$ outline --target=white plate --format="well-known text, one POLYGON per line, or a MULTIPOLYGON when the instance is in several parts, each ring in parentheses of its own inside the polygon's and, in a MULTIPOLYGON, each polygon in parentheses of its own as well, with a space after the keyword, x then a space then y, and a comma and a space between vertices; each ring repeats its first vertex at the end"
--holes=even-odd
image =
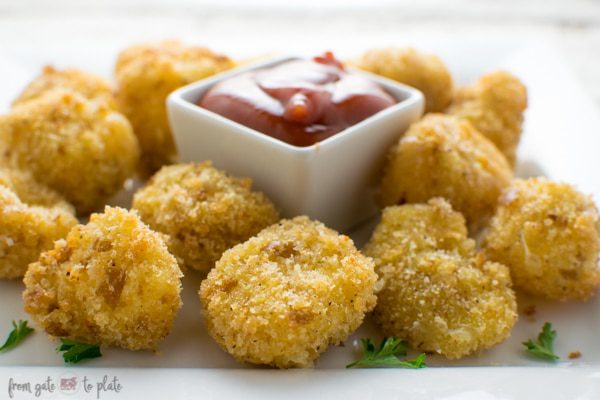
MULTIPOLYGON (((429 356, 428 365, 445 367, 414 371, 404 370, 343 370, 344 366, 357 356, 354 344, 361 337, 381 338, 368 320, 346 343, 346 347, 332 347, 319 359, 314 370, 293 371, 254 370, 238 364, 220 349, 206 333, 199 310, 197 292, 201 276, 190 271, 184 280, 183 308, 178 316, 172 334, 161 344, 158 354, 103 348, 103 357, 75 367, 63 368, 61 358, 54 351, 55 345, 41 332, 36 332, 22 345, 0 357, 0 398, 6 397, 9 380, 36 383, 51 377, 56 383, 60 377, 75 374, 81 381, 85 375, 92 382, 116 375, 122 384, 121 393, 103 392, 101 398, 125 398, 144 392, 147 399, 182 398, 281 398, 284 394, 292 398, 376 398, 408 396, 413 399, 510 399, 517 398, 576 399, 600 398, 600 349, 598 337, 600 330, 600 296, 587 303, 551 303, 519 296, 520 309, 534 303, 538 308, 534 322, 523 316, 506 342, 479 355, 453 362, 429 356), (553 366, 527 358, 523 353, 521 342, 536 335, 545 321, 551 321, 558 332, 556 351, 564 361, 553 366), (580 359, 568 362, 567 353, 577 350, 583 353, 580 359)), ((498 67, 506 68, 519 76, 527 86, 531 97, 520 151, 520 175, 543 173, 555 179, 569 181, 600 200, 599 160, 596 154, 600 146, 600 117, 559 57, 544 43, 519 44, 475 39, 470 41, 435 40, 418 45, 441 54, 461 83, 498 67)), ((5 47, 0 54, 0 109, 7 110, 10 101, 44 63, 51 61, 61 66, 74 65, 107 74, 119 46, 113 43, 92 48, 70 49, 57 46, 31 50, 5 47)), ((12 319, 27 318, 21 303, 22 282, 4 282, 0 283, 0 335, 8 333, 12 319)), ((352 233, 359 246, 369 236, 371 227, 352 233)), ((78 398, 96 398, 95 387, 89 394, 80 388, 78 398)), ((63 398, 58 389, 52 394, 42 393, 42 398, 63 398)), ((33 398, 33 394, 19 393, 14 398, 33 398)))

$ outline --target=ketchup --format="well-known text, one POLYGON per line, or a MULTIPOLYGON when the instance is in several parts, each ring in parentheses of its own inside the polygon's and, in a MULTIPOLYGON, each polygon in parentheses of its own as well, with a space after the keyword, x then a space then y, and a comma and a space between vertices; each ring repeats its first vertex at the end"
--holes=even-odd
POLYGON ((340 132, 349 127, 396 103, 395 99, 377 84, 361 75, 346 71, 342 63, 333 57, 332 53, 328 52, 311 60, 299 60, 289 61, 268 69, 262 69, 244 73, 222 81, 211 88, 198 100, 197 105, 251 128, 295 146, 310 146, 340 132))

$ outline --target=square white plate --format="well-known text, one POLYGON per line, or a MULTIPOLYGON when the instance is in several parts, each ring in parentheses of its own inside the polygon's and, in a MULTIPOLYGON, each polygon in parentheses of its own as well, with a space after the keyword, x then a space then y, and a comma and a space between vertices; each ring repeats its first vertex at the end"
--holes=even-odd
MULTIPOLYGON (((92 382, 117 376, 123 387, 120 393, 103 392, 101 398, 138 398, 142 392, 147 399, 191 398, 334 398, 491 399, 533 398, 556 399, 600 399, 600 297, 585 303, 550 303, 519 296, 519 309, 535 303, 537 310, 534 322, 522 315, 509 340, 483 354, 452 362, 435 357, 427 357, 431 368, 416 371, 395 369, 377 370, 345 370, 344 366, 356 357, 355 344, 360 337, 381 338, 368 320, 346 343, 345 347, 331 347, 317 362, 314 370, 279 371, 248 368, 238 364, 220 349, 208 335, 203 325, 197 294, 201 276, 190 271, 184 280, 183 308, 177 318, 173 331, 162 344, 157 354, 103 348, 103 357, 77 366, 64 367, 52 341, 38 331, 17 348, 0 356, 0 398, 6 398, 9 381, 38 383, 50 376, 56 383, 61 376, 87 377, 92 382), (536 336, 545 321, 551 321, 558 332, 556 350, 563 360, 552 366, 525 357, 521 342, 536 336), (572 362, 567 359, 568 352, 582 351, 582 357, 572 362)), ((528 87, 530 99, 519 157, 518 173, 523 176, 542 173, 555 179, 568 181, 600 200, 599 158, 597 153, 600 148, 600 118, 595 108, 556 53, 545 43, 511 43, 476 39, 470 40, 425 40, 416 46, 441 54, 460 83, 468 82, 485 72, 498 68, 506 68, 520 77, 528 87)), ((94 47, 68 48, 58 45, 27 49, 0 45, 0 111, 6 111, 11 100, 44 63, 53 62, 59 67, 75 66, 110 75, 110 68, 121 44, 105 43, 94 47)), ((27 318, 21 303, 22 282, 0 281, 0 335, 8 333, 12 319, 27 318)), ((369 237, 372 225, 351 234, 359 246, 369 237)), ((96 398, 95 388, 88 393, 80 387, 76 399, 96 398)), ((42 393, 41 398, 64 398, 57 388, 53 393, 42 393)), ((357 50, 345 49, 337 50, 343 57, 356 55, 357 50)), ((16 393, 14 398, 34 398, 33 394, 16 393)), ((116 200, 116 204, 127 205, 126 195, 116 200)), ((237 45, 232 42, 230 48, 233 55, 237 45)))

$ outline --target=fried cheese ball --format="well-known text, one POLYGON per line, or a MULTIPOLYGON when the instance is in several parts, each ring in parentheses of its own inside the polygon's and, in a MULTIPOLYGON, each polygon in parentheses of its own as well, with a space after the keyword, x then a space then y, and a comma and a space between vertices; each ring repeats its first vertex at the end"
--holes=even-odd
POLYGON ((161 234, 154 232, 141 222, 136 213, 119 208, 106 207, 103 214, 92 214, 88 224, 75 226, 64 240, 57 241, 53 249, 42 254, 38 262, 31 264, 24 278, 26 288, 23 294, 25 310, 49 335, 67 338, 85 343, 117 346, 131 350, 156 349, 159 342, 168 335, 176 314, 181 305, 181 273, 174 258, 168 251, 161 234))
POLYGON ((27 269, 29 263, 36 261, 41 253, 53 247, 54 241, 65 237, 71 228, 78 223, 74 215, 74 209, 56 193, 33 180, 30 174, 20 171, 7 169, 2 167, 0 171, 0 278, 12 279, 22 277, 27 269))
POLYGON ((600 282, 600 272, 598 268, 598 257, 600 250, 600 220, 596 206, 590 196, 583 195, 568 184, 553 182, 543 178, 532 178, 525 180, 515 180, 502 196, 498 210, 492 220, 482 243, 486 255, 491 259, 505 264, 510 267, 515 286, 531 294, 562 301, 571 300, 587 300, 593 296, 600 282))
POLYGON ((53 189, 74 205, 79 215, 84 215, 104 205, 107 199, 121 189, 125 180, 133 174, 139 157, 139 150, 136 138, 126 118, 103 103, 91 101, 74 92, 60 89, 47 92, 35 99, 26 102, 13 109, 0 123, 0 138, 4 143, 4 155, 9 164, 31 172, 35 179, 53 189))
POLYGON ((20 170, 0 165, 0 185, 5 186, 17 195, 20 201, 29 205, 48 207, 58 207, 68 212, 69 214, 74 215, 74 209, 72 205, 65 201, 63 197, 55 191, 35 180, 30 172, 24 170, 20 170))
POLYGON ((197 164, 191 163, 166 166, 156 173, 146 185, 135 194, 133 201, 133 207, 150 227, 169 236, 169 248, 184 266, 201 271, 208 271, 227 249, 246 240, 279 219, 279 215, 274 206, 264 194, 251 191, 252 179, 230 177, 223 172, 212 167, 210 161, 197 164))
POLYGON ((174 141, 168 123, 165 102, 168 95, 177 88, 233 67, 233 61, 227 57, 217 54, 206 48, 186 46, 177 41, 165 41, 161 42, 133 46, 126 49, 119 55, 115 69, 116 78, 118 83, 117 98, 119 110, 128 117, 139 140, 142 151, 142 168, 146 174, 150 175, 162 166, 176 161, 176 151, 174 141))
POLYGON ((521 135, 523 119, 523 114, 527 106, 527 90, 518 78, 508 72, 498 71, 483 76, 475 83, 458 90, 448 112, 459 117, 469 120, 475 128, 495 144, 506 157, 511 165, 515 165, 516 150, 521 135))
POLYGON ((290 220, 284 220, 264 230, 257 235, 225 252, 200 286, 200 296, 208 331, 220 346, 239 361, 284 368, 309 366, 331 344, 340 344, 351 333, 360 326, 366 313, 374 307, 376 300, 374 288, 377 278, 374 272, 372 260, 362 255, 355 247, 351 239, 305 217, 297 217, 290 220))
POLYGON ((502 153, 487 139, 474 129, 468 121, 461 120, 456 117, 440 114, 430 114, 413 124, 390 151, 382 180, 380 194, 380 205, 385 206, 408 203, 422 203, 434 197, 443 197, 449 200, 454 209, 462 213, 473 230, 479 229, 493 213, 502 190, 509 185, 513 173, 502 153))
POLYGON ((434 55, 422 53, 412 48, 386 48, 382 49, 375 49, 368 51, 352 64, 358 68, 368 71, 419 89, 425 96, 425 112, 442 112, 450 103, 453 96, 453 82, 451 74, 440 58, 434 55))
POLYGON ((94 100, 103 101, 111 107, 116 108, 113 90, 109 82, 100 76, 76 69, 71 69, 58 70, 51 66, 45 66, 41 74, 32 81, 13 103, 13 107, 28 101, 37 98, 48 91, 55 89, 62 89, 71 90, 78 93, 87 99, 94 100))
POLYGON ((373 315, 385 335, 406 339, 414 347, 422 351, 441 354, 449 359, 457 359, 491 347, 507 338, 517 319, 516 303, 508 268, 502 264, 486 261, 481 253, 476 254, 474 241, 468 238, 464 219, 460 213, 453 211, 449 203, 437 197, 427 203, 388 207, 383 212, 382 219, 364 250, 364 254, 373 258, 382 286, 373 315))

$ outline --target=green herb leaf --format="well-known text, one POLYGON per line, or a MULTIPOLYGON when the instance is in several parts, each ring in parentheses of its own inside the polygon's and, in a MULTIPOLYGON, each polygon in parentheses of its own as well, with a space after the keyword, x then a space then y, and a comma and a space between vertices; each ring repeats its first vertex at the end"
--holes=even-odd
POLYGON ((398 357, 407 355, 408 342, 395 338, 384 338, 377 350, 371 339, 366 339, 361 339, 363 350, 363 354, 362 358, 346 366, 346 368, 363 367, 387 367, 422 368, 426 366, 425 361, 425 354, 421 354, 412 360, 400 360, 398 357))
POLYGON ((417 369, 426 367, 427 365, 425 362, 426 355, 423 353, 416 357, 412 360, 408 360, 404 361, 406 367, 408 368, 412 368, 417 369))
POLYGON ((4 352, 11 349, 15 347, 29 335, 29 334, 35 330, 28 326, 28 320, 19 320, 18 324, 14 320, 12 321, 13 329, 9 334, 4 344, 0 348, 0 352, 4 352))
POLYGON ((535 357, 553 361, 560 359, 554 352, 553 348, 555 339, 557 335, 556 331, 552 329, 552 324, 546 321, 537 339, 537 343, 530 339, 522 344, 526 347, 527 353, 535 357))
POLYGON ((77 363, 85 359, 89 359, 94 358, 101 357, 100 347, 97 345, 92 345, 78 342, 62 338, 61 343, 57 348, 57 352, 63 352, 63 358, 66 363, 73 364, 77 363))

